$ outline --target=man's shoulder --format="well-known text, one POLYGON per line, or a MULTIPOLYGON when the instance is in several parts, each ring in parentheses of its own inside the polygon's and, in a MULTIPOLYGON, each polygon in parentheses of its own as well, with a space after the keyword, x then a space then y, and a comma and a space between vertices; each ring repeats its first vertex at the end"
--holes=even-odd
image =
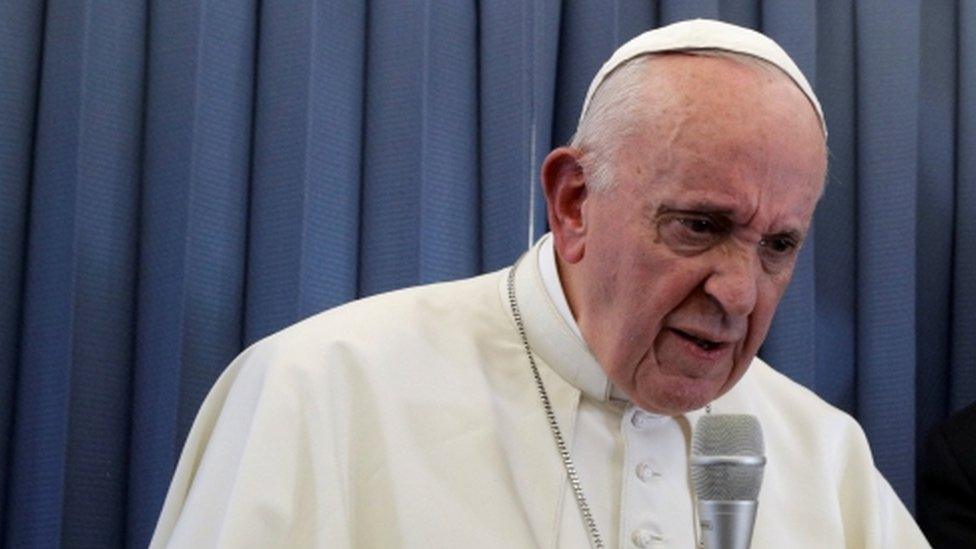
POLYGON ((375 337, 389 338, 410 332, 425 324, 435 324, 445 329, 458 329, 457 322, 484 314, 498 313, 502 308, 496 284, 501 272, 493 272, 469 278, 404 288, 361 298, 316 314, 274 333, 260 342, 263 346, 290 348, 309 342, 327 344, 339 341, 359 341, 364 338, 372 342, 375 337))
POLYGON ((498 339, 495 333, 505 328, 505 313, 498 289, 501 272, 494 272, 466 279, 407 288, 359 299, 309 317, 260 340, 241 353, 228 370, 246 370, 249 376, 260 376, 264 383, 285 379, 310 384, 327 379, 337 383, 352 376, 372 382, 382 373, 390 374, 389 383, 403 377, 395 373, 415 372, 420 375, 446 368, 448 363, 462 361, 466 351, 475 346, 489 344, 498 339))
POLYGON ((746 396, 764 417, 763 423, 773 423, 788 431, 821 445, 832 442, 833 444, 852 443, 859 445, 866 445, 866 438, 861 427, 851 415, 826 401, 813 391, 788 377, 757 357, 751 366, 748 378, 751 386, 742 389, 752 389, 746 396))
MULTIPOLYGON (((788 517, 806 517, 792 523, 790 534, 807 540, 830 539, 827 544, 832 546, 923 547, 928 546, 898 497, 877 470, 864 431, 850 415, 827 402, 810 390, 757 359, 744 379, 747 383, 736 396, 739 407, 758 416, 762 425, 767 461, 761 496, 760 517, 764 508, 788 517), (797 526, 807 529, 798 535, 797 526)), ((757 528, 757 535, 762 536, 764 530, 757 528)))

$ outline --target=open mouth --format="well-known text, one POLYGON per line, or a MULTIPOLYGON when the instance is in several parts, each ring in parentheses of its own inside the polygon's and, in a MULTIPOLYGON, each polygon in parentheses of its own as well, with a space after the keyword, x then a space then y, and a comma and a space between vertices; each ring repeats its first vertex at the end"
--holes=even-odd
POLYGON ((686 340, 693 343, 704 351, 711 351, 717 349, 723 345, 723 343, 700 338, 686 332, 677 329, 671 328, 672 332, 686 340))

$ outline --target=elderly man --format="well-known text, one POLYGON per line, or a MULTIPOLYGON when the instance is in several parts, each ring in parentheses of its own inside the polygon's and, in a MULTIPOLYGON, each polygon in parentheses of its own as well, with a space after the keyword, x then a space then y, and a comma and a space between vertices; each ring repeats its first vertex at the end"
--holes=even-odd
POLYGON ((754 358, 789 279, 825 180, 826 128, 813 90, 783 50, 760 34, 718 22, 693 20, 643 34, 620 49, 595 77, 572 145, 551 151, 541 169, 551 232, 511 268, 472 279, 401 291, 362 300, 313 317, 250 347, 225 372, 207 399, 189 437, 154 537, 153 546, 496 547, 694 547, 698 536, 687 458, 692 425, 703 413, 744 413, 758 416, 766 435, 768 459, 752 547, 927 547, 909 514, 874 467, 864 435, 853 420, 754 358))

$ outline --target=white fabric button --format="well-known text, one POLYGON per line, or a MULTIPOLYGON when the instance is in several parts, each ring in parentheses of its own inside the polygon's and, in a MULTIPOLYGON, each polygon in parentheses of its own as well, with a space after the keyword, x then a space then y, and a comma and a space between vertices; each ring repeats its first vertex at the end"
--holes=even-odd
POLYGON ((631 539, 632 543, 636 546, 642 548, 650 547, 653 544, 665 541, 663 537, 646 529, 637 529, 632 532, 631 539))
POLYGON ((640 409, 635 409, 633 413, 630 417, 630 420, 633 427, 640 429, 648 427, 659 422, 668 416, 653 414, 640 409))
POLYGON ((638 529, 633 531, 631 538, 632 543, 636 546, 642 548, 650 547, 653 540, 651 532, 645 529, 638 529))
POLYGON ((656 534, 649 530, 645 529, 637 529, 632 532, 631 539, 632 543, 637 547, 644 548, 649 547, 654 544, 663 542, 664 540, 663 536, 656 534))
POLYGON ((636 476, 642 481, 646 483, 650 482, 656 477, 662 476, 657 472, 647 463, 639 463, 636 468, 636 476))
POLYGON ((642 428, 648 424, 650 419, 646 413, 640 410, 636 410, 631 418, 631 422, 634 427, 639 429, 642 428))

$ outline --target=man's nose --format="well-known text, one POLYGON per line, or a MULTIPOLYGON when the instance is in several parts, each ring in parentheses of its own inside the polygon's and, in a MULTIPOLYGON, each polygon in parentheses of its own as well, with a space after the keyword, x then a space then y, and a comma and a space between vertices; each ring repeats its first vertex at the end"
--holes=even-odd
POLYGON ((757 301, 758 283, 761 269, 760 260, 757 254, 745 249, 738 249, 719 260, 713 271, 706 281, 704 287, 705 292, 713 298, 722 308, 726 314, 732 317, 745 317, 752 313, 757 301))

